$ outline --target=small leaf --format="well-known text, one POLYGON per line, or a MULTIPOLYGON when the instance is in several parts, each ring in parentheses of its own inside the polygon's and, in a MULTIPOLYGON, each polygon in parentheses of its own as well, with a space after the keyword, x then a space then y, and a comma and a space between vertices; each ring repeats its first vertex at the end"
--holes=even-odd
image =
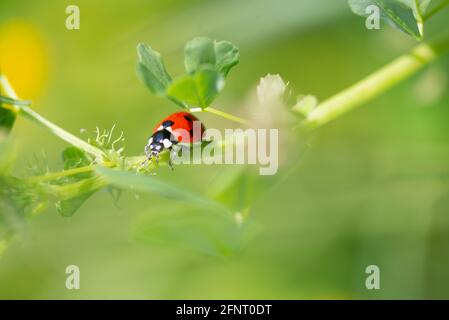
POLYGON ((414 15, 417 23, 420 34, 422 37, 424 34, 424 16, 431 1, 432 0, 399 0, 402 2, 412 9, 414 15))
POLYGON ((180 101, 191 107, 200 107, 204 109, 210 105, 224 87, 224 78, 219 72, 211 69, 202 69, 192 75, 185 75, 173 81, 173 82, 167 89, 167 96, 175 100, 180 101))
MULTIPOLYGON (((62 154, 62 158, 64 163, 64 170, 67 170, 87 166, 91 164, 93 160, 88 154, 81 150, 75 147, 66 147, 62 154)), ((57 201, 55 205, 58 212, 63 216, 68 217, 73 216, 74 213, 83 205, 86 200, 96 192, 88 192, 72 198, 64 200, 57 201)), ((65 178, 58 183, 62 185, 66 184, 73 183, 92 177, 92 173, 88 172, 70 176, 65 178)))
POLYGON ((185 61, 184 59, 185 66, 187 73, 192 74, 205 67, 211 68, 215 66, 216 60, 214 48, 214 43, 211 39, 203 37, 197 37, 187 43, 184 49, 185 61))
POLYGON ((139 192, 156 194, 166 198, 181 201, 204 208, 205 207, 222 213, 228 210, 216 202, 199 194, 196 194, 177 186, 162 181, 153 176, 146 176, 132 172, 103 168, 100 167, 95 170, 112 184, 123 189, 130 189, 139 192))
POLYGON ((88 154, 81 150, 75 147, 67 147, 63 152, 62 154, 62 158, 64 162, 64 170, 86 166, 92 163, 92 159, 91 158, 88 154))
POLYGON ((232 67, 233 67, 239 63, 239 52, 238 48, 231 43, 227 41, 220 41, 215 43, 216 68, 216 69, 222 73, 226 77, 232 67))
POLYGON ((292 108, 293 111, 301 114, 306 117, 307 117, 310 112, 318 105, 318 101, 316 97, 312 95, 304 95, 306 96, 302 96, 298 97, 298 101, 297 102, 292 108))
POLYGON ((239 52, 238 48, 228 41, 214 41, 208 38, 202 37, 197 37, 187 43, 184 50, 185 58, 185 66, 187 73, 194 73, 201 69, 205 68, 214 69, 220 72, 225 78, 232 67, 238 64, 239 60, 239 52))
POLYGON ((392 26, 412 36, 418 40, 422 40, 422 35, 417 21, 415 17, 414 10, 406 4, 398 0, 348 0, 349 5, 354 13, 361 16, 367 17, 371 14, 366 10, 368 6, 377 6, 380 10, 381 14, 380 18, 392 26))
POLYGON ((160 54, 149 46, 145 44, 141 43, 137 45, 138 58, 137 69, 137 73, 139 77, 143 82, 153 93, 157 95, 164 96, 166 88, 171 81, 171 77, 166 70, 162 59, 160 54))
POLYGON ((60 214, 65 217, 69 217, 73 216, 76 212, 95 192, 91 192, 91 193, 84 194, 74 198, 67 200, 57 201, 55 205, 58 212, 60 214))

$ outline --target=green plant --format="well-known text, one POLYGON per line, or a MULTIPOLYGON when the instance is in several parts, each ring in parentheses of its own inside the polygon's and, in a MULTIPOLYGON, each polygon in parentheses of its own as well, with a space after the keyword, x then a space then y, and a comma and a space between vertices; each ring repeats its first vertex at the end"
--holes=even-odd
MULTIPOLYGON (((38 114, 30 106, 30 101, 19 100, 5 76, 0 76, 0 240, 0 253, 5 249, 8 241, 15 235, 20 233, 21 226, 53 203, 62 216, 72 216, 87 199, 100 189, 107 189, 115 201, 125 191, 154 194, 186 203, 186 212, 192 212, 192 216, 173 212, 168 216, 186 222, 173 229, 165 225, 167 216, 160 216, 152 218, 159 219, 158 229, 138 225, 139 238, 152 243, 155 234, 164 241, 171 237, 184 246, 189 246, 206 253, 224 255, 237 251, 254 229, 247 218, 251 206, 258 196, 268 191, 272 181, 268 184, 244 169, 236 168, 223 170, 223 178, 218 186, 210 186, 209 192, 195 193, 174 185, 155 176, 156 166, 153 162, 142 168, 143 155, 129 156, 125 154, 125 142, 122 134, 116 135, 114 129, 102 131, 98 129, 86 140, 77 137, 38 114), (63 170, 51 173, 45 166, 34 168, 35 174, 20 178, 10 173, 15 151, 7 137, 15 122, 17 116, 27 118, 71 145, 62 152, 63 170), (186 225, 198 231, 194 235, 186 231, 186 225), (217 226, 226 226, 222 233, 217 226)), ((252 125, 254 121, 250 121, 212 107, 213 102, 224 86, 227 75, 239 61, 239 50, 228 41, 214 41, 207 38, 196 38, 185 45, 185 74, 175 78, 171 77, 165 67, 161 55, 146 44, 138 44, 137 49, 138 55, 137 72, 139 77, 152 93, 171 101, 181 108, 194 112, 207 112, 241 124, 252 125)), ((333 120, 354 108, 383 93, 449 51, 449 37, 445 35, 428 43, 422 43, 371 75, 319 104, 315 96, 299 96, 293 104, 285 103, 282 107, 287 107, 292 111, 289 115, 297 114, 296 127, 307 130, 315 129, 333 120)), ((424 23, 449 2, 441 1, 432 8, 429 1, 412 1, 350 0, 349 4, 355 13, 364 14, 367 5, 376 4, 383 10, 382 18, 397 28, 419 40, 424 38, 424 23)), ((269 81, 277 81, 276 85, 281 88, 275 95, 281 95, 288 90, 279 76, 269 81)), ((161 154, 160 165, 167 165, 168 153, 161 154)), ((273 178, 279 184, 285 177, 273 178)), ((224 141, 215 141, 220 144, 229 143, 224 141)))

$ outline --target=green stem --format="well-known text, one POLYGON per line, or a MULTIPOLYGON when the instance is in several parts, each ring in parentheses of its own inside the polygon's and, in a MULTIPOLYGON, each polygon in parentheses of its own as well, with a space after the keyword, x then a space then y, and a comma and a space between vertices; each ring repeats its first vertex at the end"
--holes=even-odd
POLYGON ((97 175, 91 178, 84 179, 80 181, 64 185, 52 185, 48 186, 48 191, 50 195, 54 197, 58 200, 66 200, 70 199, 89 193, 96 191, 105 187, 110 184, 102 177, 97 175))
POLYGON ((203 110, 203 111, 211 113, 222 117, 235 122, 249 126, 251 125, 250 121, 227 113, 217 109, 210 107, 208 107, 203 110))
POLYGON ((65 177, 66 177, 78 174, 85 173, 93 172, 95 170, 95 166, 85 166, 83 167, 75 168, 62 171, 58 172, 50 173, 42 176, 38 176, 30 177, 27 181, 34 182, 43 182, 55 180, 65 177))
MULTIPOLYGON (((26 105, 22 105, 12 104, 14 110, 23 115, 34 122, 48 130, 63 140, 76 147, 96 157, 101 162, 105 154, 103 151, 93 146, 81 139, 77 137, 51 122, 40 115, 27 106, 26 105)), ((3 89, 8 96, 14 100, 18 100, 18 98, 14 91, 12 87, 5 76, 0 76, 0 89, 3 89)))
POLYGON ((18 100, 3 96, 0 95, 0 102, 6 103, 6 104, 22 106, 27 106, 31 104, 31 101, 25 100, 18 100))
POLYGON ((350 87, 329 98, 317 106, 308 116, 302 124, 304 127, 313 129, 322 125, 332 120, 364 103, 378 96, 409 77, 423 67, 433 61, 438 57, 449 51, 449 36, 429 44, 421 44, 417 46, 408 53, 401 56, 379 70, 350 87))

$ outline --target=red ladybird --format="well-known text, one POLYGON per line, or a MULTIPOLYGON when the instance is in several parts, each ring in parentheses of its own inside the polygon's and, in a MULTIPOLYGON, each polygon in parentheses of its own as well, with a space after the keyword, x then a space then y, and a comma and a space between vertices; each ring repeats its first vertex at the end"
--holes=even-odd
POLYGON ((205 129, 200 120, 193 115, 187 112, 176 112, 165 118, 157 125, 153 131, 153 133, 145 147, 145 152, 148 160, 151 160, 154 156, 158 162, 159 154, 165 149, 171 151, 174 145, 178 144, 179 142, 186 143, 191 143, 200 141, 205 129), (195 128, 200 128, 199 132, 194 132, 195 128), (197 122, 196 126, 193 122, 197 122))

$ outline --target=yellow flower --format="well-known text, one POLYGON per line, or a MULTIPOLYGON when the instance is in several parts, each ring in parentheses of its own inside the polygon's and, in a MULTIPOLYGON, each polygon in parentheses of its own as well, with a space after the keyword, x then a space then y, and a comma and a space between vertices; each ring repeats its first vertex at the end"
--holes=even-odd
POLYGON ((43 38, 40 33, 34 25, 27 22, 14 20, 0 25, 0 73, 6 75, 19 97, 27 99, 32 99, 37 97, 41 92, 47 77, 48 68, 47 51, 43 38))

